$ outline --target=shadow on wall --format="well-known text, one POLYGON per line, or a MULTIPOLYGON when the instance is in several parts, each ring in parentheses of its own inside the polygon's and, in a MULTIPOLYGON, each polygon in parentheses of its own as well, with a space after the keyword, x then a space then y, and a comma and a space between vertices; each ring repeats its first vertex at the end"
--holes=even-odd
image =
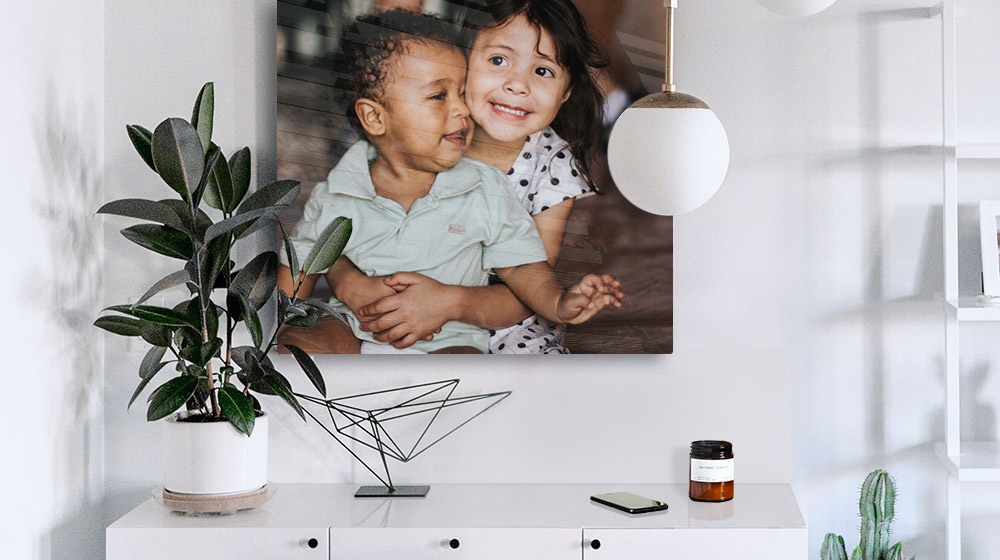
POLYGON ((61 357, 62 365, 44 374, 54 377, 52 410, 53 508, 56 518, 65 516, 66 520, 41 539, 40 548, 48 549, 50 558, 103 558, 103 539, 94 539, 100 533, 102 517, 94 508, 103 493, 103 400, 100 371, 99 332, 91 325, 98 312, 102 277, 101 272, 100 229, 93 216, 100 196, 102 171, 99 158, 99 123, 93 106, 81 108, 61 97, 51 80, 45 88, 34 125, 36 149, 44 172, 43 186, 32 208, 46 226, 48 253, 51 257, 50 278, 29 278, 19 290, 43 304, 41 311, 50 317, 49 355, 61 357))
MULTIPOLYGON (((826 437, 829 451, 809 460, 799 477, 806 480, 811 557, 817 554, 824 531, 849 532, 857 527, 857 501, 843 502, 839 496, 849 495, 865 472, 881 466, 897 477, 905 495, 897 510, 903 519, 904 551, 918 551, 917 558, 943 555, 943 473, 934 452, 936 442, 943 439, 943 413, 931 413, 939 399, 918 408, 898 408, 907 394, 894 392, 901 386, 911 391, 934 390, 932 371, 943 372, 944 367, 937 367, 939 330, 943 330, 941 310, 934 297, 942 290, 943 267, 940 150, 930 146, 939 135, 940 118, 928 113, 935 108, 913 115, 913 98, 933 103, 930 94, 915 93, 937 83, 939 70, 931 66, 904 71, 898 61, 933 47, 924 35, 913 33, 915 27, 932 32, 928 8, 917 9, 862 11, 850 38, 857 47, 855 79, 843 88, 857 98, 856 106, 838 106, 843 97, 827 96, 823 117, 850 115, 849 129, 857 132, 852 149, 837 154, 840 138, 819 138, 817 149, 833 157, 818 159, 808 171, 814 178, 810 200, 835 200, 838 217, 850 214, 848 225, 832 233, 847 235, 813 247, 819 267, 833 251, 853 275, 836 277, 836 288, 849 291, 850 304, 843 310, 833 297, 824 301, 837 309, 820 320, 819 330, 844 347, 830 351, 825 339, 814 349, 818 356, 828 355, 837 361, 829 370, 850 377, 851 387, 839 379, 806 381, 833 392, 808 396, 811 403, 850 399, 852 409, 831 420, 829 431, 818 415, 811 424, 826 437), (902 411, 914 428, 901 437, 893 431, 902 411), (842 192, 834 192, 828 187, 841 177, 849 177, 842 192), (932 341, 918 348, 913 341, 932 341)), ((812 435, 804 431, 796 435, 799 442, 812 435)))
MULTIPOLYGON (((961 368, 960 377, 960 400, 962 404, 963 414, 960 420, 962 440, 970 442, 982 442, 997 441, 998 436, 996 411, 991 403, 993 396, 986 394, 984 390, 990 378, 990 362, 987 361, 961 368)), ((946 412, 943 406, 930 415, 928 430, 933 441, 945 441, 946 412)), ((942 358, 936 370, 940 372, 938 377, 941 384, 941 392, 944 393, 946 381, 945 376, 946 367, 942 358)))
POLYGON ((104 530, 108 524, 104 517, 105 506, 102 501, 89 503, 79 508, 54 527, 41 540, 40 546, 36 549, 35 557, 53 560, 97 560, 105 557, 105 547, 104 530))

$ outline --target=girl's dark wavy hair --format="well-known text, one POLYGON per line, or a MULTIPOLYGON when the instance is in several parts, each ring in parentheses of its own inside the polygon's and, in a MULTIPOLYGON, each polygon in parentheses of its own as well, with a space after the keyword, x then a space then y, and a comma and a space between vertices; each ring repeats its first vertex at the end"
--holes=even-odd
POLYGON ((482 30, 500 27, 519 15, 524 15, 528 21, 539 33, 543 30, 549 34, 555 44, 557 61, 569 72, 571 95, 559 110, 551 126, 568 144, 580 170, 590 185, 597 189, 591 179, 590 166, 603 134, 604 98, 591 71, 609 65, 607 56, 589 34, 583 17, 570 0, 474 0, 475 7, 468 11, 464 24, 467 29, 464 44, 471 46, 476 35, 482 30))
POLYGON ((397 56, 406 52, 415 43, 424 43, 435 41, 451 45, 464 52, 464 47, 461 43, 463 33, 461 28, 449 20, 431 14, 419 14, 397 9, 370 15, 359 16, 348 26, 340 44, 340 51, 334 60, 335 88, 338 93, 338 102, 343 106, 345 115, 358 133, 365 134, 354 108, 357 99, 365 98, 381 101, 385 92, 385 86, 397 56))

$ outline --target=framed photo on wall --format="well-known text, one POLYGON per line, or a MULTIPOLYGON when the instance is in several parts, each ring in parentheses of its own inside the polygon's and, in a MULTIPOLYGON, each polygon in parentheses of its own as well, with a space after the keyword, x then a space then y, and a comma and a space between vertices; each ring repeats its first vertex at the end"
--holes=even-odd
POLYGON ((980 215, 980 233, 983 270, 983 294, 989 297, 1000 298, 1000 201, 981 201, 979 205, 980 215))
MULTIPOLYGON (((673 250, 672 219, 639 211, 617 192, 606 166, 606 139, 615 118, 634 100, 662 84, 663 74, 661 6, 594 0, 571 0, 586 22, 591 36, 605 54, 609 63, 597 81, 605 94, 601 138, 595 138, 588 174, 600 194, 577 198, 566 223, 555 273, 564 287, 575 283, 587 273, 612 274, 621 281, 626 297, 621 308, 605 308, 585 324, 567 326, 562 345, 572 354, 661 354, 673 352, 673 250), (655 40, 661 41, 658 50, 648 47, 655 40)), ((458 25, 485 14, 483 7, 490 0, 277 0, 277 178, 299 180, 303 186, 299 199, 282 217, 282 226, 290 232, 302 218, 304 205, 317 185, 325 185, 330 172, 360 136, 348 120, 338 81, 344 77, 339 64, 341 45, 354 18, 394 7, 439 15, 458 25)), ((312 330, 297 329, 295 343, 313 353, 324 353, 327 319, 312 330)), ((312 293, 316 297, 330 297, 330 290, 321 279, 312 293)))

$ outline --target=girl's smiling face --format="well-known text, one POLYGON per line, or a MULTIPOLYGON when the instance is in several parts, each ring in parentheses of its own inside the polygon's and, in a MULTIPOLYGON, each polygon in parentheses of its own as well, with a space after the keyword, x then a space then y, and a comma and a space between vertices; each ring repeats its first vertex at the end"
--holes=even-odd
POLYGON ((557 62, 555 44, 545 29, 537 29, 521 14, 499 27, 482 30, 476 37, 470 54, 466 91, 466 99, 472 118, 479 127, 477 141, 486 136, 500 143, 507 144, 523 143, 526 137, 548 126, 555 118, 562 104, 569 96, 570 76, 564 67, 557 62))

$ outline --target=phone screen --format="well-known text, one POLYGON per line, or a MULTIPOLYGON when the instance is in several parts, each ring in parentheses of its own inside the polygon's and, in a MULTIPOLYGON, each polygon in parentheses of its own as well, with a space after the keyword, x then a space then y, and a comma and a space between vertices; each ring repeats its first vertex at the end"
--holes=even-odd
POLYGON ((610 506, 629 513, 643 513, 664 510, 668 508, 668 503, 627 492, 616 492, 612 493, 600 494, 591 496, 591 500, 598 503, 610 506))

